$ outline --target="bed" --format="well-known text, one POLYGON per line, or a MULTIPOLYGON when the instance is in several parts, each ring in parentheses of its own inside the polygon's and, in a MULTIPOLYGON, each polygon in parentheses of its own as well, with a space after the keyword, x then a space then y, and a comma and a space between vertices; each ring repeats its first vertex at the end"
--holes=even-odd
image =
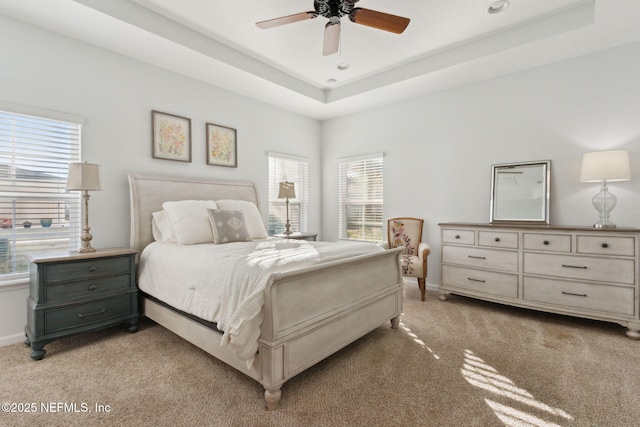
MULTIPOLYGON (((376 251, 364 254, 353 254, 341 259, 330 259, 319 264, 303 266, 282 271, 270 271, 261 296, 262 301, 256 351, 249 362, 243 358, 239 358, 232 346, 224 344, 220 330, 210 323, 146 293, 141 292, 141 313, 147 317, 262 384, 267 408, 273 410, 279 407, 282 385, 289 379, 387 322, 396 330, 402 309, 402 278, 399 266, 400 249, 376 251)), ((152 226, 152 215, 161 210, 165 202, 185 200, 235 200, 254 203, 259 209, 259 200, 255 186, 249 182, 226 182, 130 173, 129 178, 131 205, 131 224, 130 245, 139 251, 139 261, 153 248, 162 246, 155 242, 152 226)), ((149 288, 141 280, 147 280, 142 264, 138 272, 139 286, 149 288)), ((290 242, 279 242, 284 246, 290 242)), ((265 242, 274 243, 268 238, 265 242)))

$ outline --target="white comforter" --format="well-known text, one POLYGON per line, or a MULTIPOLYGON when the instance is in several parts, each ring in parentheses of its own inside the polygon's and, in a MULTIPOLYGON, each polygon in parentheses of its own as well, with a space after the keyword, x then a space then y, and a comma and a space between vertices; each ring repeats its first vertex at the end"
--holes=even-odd
POLYGON ((332 243, 269 238, 261 241, 214 244, 183 245, 155 242, 146 247, 141 256, 139 266, 139 289, 176 308, 208 321, 216 322, 219 329, 223 331, 222 345, 230 344, 236 355, 250 367, 257 351, 261 325, 263 317, 264 291, 271 278, 271 273, 281 272, 349 257, 384 250, 375 244, 350 242, 332 243))

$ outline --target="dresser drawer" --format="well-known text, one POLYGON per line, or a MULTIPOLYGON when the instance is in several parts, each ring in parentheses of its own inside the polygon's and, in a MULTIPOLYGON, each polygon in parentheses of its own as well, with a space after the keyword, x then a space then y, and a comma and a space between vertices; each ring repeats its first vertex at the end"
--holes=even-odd
POLYGON ((632 316, 636 314, 634 308, 634 288, 630 287, 612 286, 530 277, 524 277, 523 298, 526 300, 581 309, 632 316))
POLYGON ((525 250, 547 251, 560 252, 571 252, 571 235, 540 234, 534 233, 524 233, 523 237, 524 241, 523 246, 525 250))
POLYGON ((482 246, 496 247, 518 249, 518 233, 508 232, 496 232, 492 231, 488 232, 483 231, 479 231, 478 236, 479 245, 482 246))
POLYGON ((631 237, 609 236, 581 235, 577 235, 577 252, 580 253, 595 254, 610 255, 633 256, 635 255, 635 239, 631 237))
POLYGON ((128 315, 135 312, 132 306, 133 299, 131 294, 127 294, 115 297, 77 305, 54 309, 47 309, 44 314, 45 330, 45 334, 49 334, 105 321, 111 320, 128 315))
POLYGON ((514 251, 509 251, 457 246, 450 246, 444 245, 442 248, 442 262, 471 267, 477 267, 515 273, 518 273, 518 253, 514 251))
POLYGON ((498 295, 513 298, 517 298, 518 285, 517 283, 518 279, 516 274, 511 274, 497 273, 484 270, 479 270, 461 267, 451 266, 446 265, 442 267, 442 284, 485 293, 498 295))
POLYGON ((44 279, 46 283, 61 281, 65 281, 83 279, 88 279, 102 276, 129 273, 131 269, 131 256, 120 257, 96 259, 61 263, 52 263, 45 266, 45 274, 44 279))
POLYGON ((77 298, 98 296, 102 294, 110 293, 125 290, 131 287, 131 276, 128 274, 120 274, 122 275, 71 282, 62 282, 45 285, 46 302, 64 301, 77 298))
POLYGON ((451 243, 473 245, 475 244, 475 232, 472 230, 446 229, 442 229, 442 243, 451 243))
POLYGON ((524 253, 524 266, 523 270, 524 274, 531 274, 597 281, 634 285, 635 268, 634 260, 630 259, 618 259, 600 258, 581 256, 557 255, 553 255, 534 253, 524 253))

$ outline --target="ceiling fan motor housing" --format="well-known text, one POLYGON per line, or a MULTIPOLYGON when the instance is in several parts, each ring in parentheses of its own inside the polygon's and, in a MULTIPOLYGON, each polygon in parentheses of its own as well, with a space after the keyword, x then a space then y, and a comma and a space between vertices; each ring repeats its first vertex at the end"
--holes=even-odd
POLYGON ((326 18, 337 17, 339 18, 345 15, 349 15, 355 7, 355 3, 359 0, 314 0, 314 8, 317 14, 326 18))

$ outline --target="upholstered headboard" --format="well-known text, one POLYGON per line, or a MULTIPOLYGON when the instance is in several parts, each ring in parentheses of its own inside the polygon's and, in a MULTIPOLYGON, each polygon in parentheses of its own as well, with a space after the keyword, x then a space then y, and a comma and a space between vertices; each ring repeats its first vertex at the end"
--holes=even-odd
POLYGON ((133 173, 128 173, 131 207, 130 242, 131 247, 142 251, 153 239, 151 220, 153 212, 162 210, 162 204, 166 201, 191 200, 219 200, 226 199, 243 200, 253 202, 260 209, 258 194, 254 184, 250 182, 222 181, 210 181, 205 179, 148 175, 133 173))

